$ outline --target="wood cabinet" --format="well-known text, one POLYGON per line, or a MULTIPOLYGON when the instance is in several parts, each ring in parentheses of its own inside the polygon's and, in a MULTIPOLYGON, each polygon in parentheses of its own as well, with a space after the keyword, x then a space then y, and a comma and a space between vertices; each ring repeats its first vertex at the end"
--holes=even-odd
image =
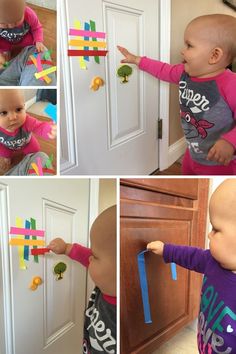
POLYGON ((121 250, 120 261, 121 319, 121 354, 138 353, 150 354, 164 342, 172 337, 178 330, 198 316, 202 276, 198 274, 177 266, 177 281, 172 280, 170 265, 165 263, 162 258, 149 252, 145 255, 152 321, 152 324, 145 324, 137 264, 137 254, 146 248, 148 241, 160 240, 166 243, 204 247, 205 243, 209 179, 159 178, 149 178, 147 179, 121 179, 120 194, 120 214, 121 218, 120 225, 120 234, 121 250))

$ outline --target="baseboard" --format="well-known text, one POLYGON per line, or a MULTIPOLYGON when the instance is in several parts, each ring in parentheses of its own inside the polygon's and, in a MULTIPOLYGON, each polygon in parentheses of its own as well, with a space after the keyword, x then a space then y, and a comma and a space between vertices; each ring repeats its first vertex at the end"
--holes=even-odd
POLYGON ((170 146, 169 145, 168 156, 168 165, 170 166, 180 158, 184 153, 186 149, 186 141, 184 137, 183 137, 176 142, 170 146))
POLYGON ((36 96, 34 96, 34 97, 30 99, 25 102, 25 108, 27 111, 29 107, 31 107, 35 102, 36 104, 36 96))

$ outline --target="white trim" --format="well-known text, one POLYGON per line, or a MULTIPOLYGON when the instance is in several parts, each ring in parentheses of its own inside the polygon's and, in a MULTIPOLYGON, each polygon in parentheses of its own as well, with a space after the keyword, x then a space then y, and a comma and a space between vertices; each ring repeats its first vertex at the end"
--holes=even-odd
POLYGON ((4 343, 2 344, 4 348, 0 347, 0 351, 4 353, 11 354, 15 354, 14 341, 14 329, 12 311, 12 290, 11 277, 10 256, 8 240, 9 239, 8 234, 9 225, 8 224, 8 188, 5 184, 0 184, 0 211, 1 209, 0 218, 1 235, 0 244, 0 265, 2 270, 0 273, 0 280, 2 283, 0 286, 2 289, 3 295, 2 293, 3 303, 2 302, 3 310, 3 314, 1 312, 1 316, 3 315, 3 322, 4 328, 0 330, 3 331, 4 343))
POLYGON ((183 155, 185 151, 187 146, 185 138, 183 137, 169 147, 168 152, 168 160, 167 158, 168 163, 168 167, 172 165, 175 162, 183 155))
MULTIPOLYGON (((163 121, 163 135, 161 140, 159 140, 159 167, 160 171, 161 171, 169 167, 168 162, 169 136, 169 98, 170 94, 169 89, 169 84, 160 80, 160 86, 159 109, 159 116, 163 121)), ((160 54, 160 61, 170 63, 170 44, 171 22, 171 0, 160 0, 160 54)))
MULTIPOLYGON (((89 224, 88 237, 87 246, 90 247, 90 239, 89 237, 90 233, 90 229, 94 221, 98 215, 99 213, 99 179, 97 178, 93 178, 91 179, 90 180, 90 189, 89 194, 90 192, 89 199, 89 221, 88 226, 89 224)), ((87 303, 94 288, 94 284, 88 274, 87 277, 86 297, 87 303)))
MULTIPOLYGON (((78 166, 78 157, 76 141, 77 141, 76 136, 75 111, 74 112, 73 97, 74 97, 72 85, 71 74, 71 67, 69 59, 67 55, 68 43, 68 36, 67 34, 68 30, 67 5, 67 1, 60 1, 59 10, 59 16, 60 32, 61 38, 60 43, 61 61, 60 59, 62 78, 64 85, 59 85, 62 90, 64 86, 65 104, 65 117, 60 116, 60 119, 66 120, 66 131, 61 130, 61 134, 66 135, 67 146, 68 150, 68 159, 67 161, 63 155, 62 157, 63 151, 61 151, 61 155, 62 159, 60 165, 60 170, 62 174, 68 173, 72 169, 78 166)), ((60 107, 61 110, 61 104, 60 107)))

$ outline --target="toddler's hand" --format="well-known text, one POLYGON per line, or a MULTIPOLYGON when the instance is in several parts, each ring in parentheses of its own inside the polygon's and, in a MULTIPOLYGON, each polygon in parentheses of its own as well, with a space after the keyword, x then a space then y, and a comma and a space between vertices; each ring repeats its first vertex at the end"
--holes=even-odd
POLYGON ((51 125, 51 130, 49 134, 48 132, 48 137, 51 139, 55 139, 57 135, 57 126, 54 124, 51 125))
POLYGON ((161 241, 155 241, 147 244, 147 249, 158 255, 162 256, 163 255, 164 247, 164 243, 161 241))
POLYGON ((121 63, 127 63, 136 64, 138 66, 140 62, 141 58, 142 57, 138 56, 132 54, 126 49, 120 46, 117 46, 118 49, 125 58, 126 59, 121 60, 121 63))
POLYGON ((219 139, 215 144, 209 151, 208 153, 207 160, 214 161, 226 166, 229 164, 232 159, 233 155, 234 155, 235 149, 230 143, 223 139, 219 139))
POLYGON ((38 53, 43 52, 47 49, 46 48, 42 42, 36 42, 36 48, 38 53))
POLYGON ((59 238, 56 238, 52 240, 47 247, 52 251, 57 254, 69 254, 70 251, 72 246, 71 244, 67 244, 63 239, 59 238))

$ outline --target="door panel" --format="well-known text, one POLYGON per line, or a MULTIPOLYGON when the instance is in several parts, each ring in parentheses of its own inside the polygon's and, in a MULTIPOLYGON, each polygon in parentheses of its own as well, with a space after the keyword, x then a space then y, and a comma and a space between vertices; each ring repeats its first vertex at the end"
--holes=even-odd
MULTIPOLYGON (((29 256, 29 261, 24 261, 28 269, 24 270, 19 268, 19 259, 17 247, 10 247, 10 258, 12 285, 12 307, 15 354, 66 354, 77 354, 82 345, 83 315, 86 298, 86 270, 77 263, 62 255, 48 254, 39 257, 39 263, 34 262, 33 256, 29 256), (55 264, 61 261, 66 262, 67 268, 62 280, 57 280, 53 271, 55 264), (34 276, 40 276, 44 282, 34 292, 29 287, 34 276)), ((54 237, 61 237, 67 242, 77 242, 86 245, 88 237, 89 193, 89 180, 53 180, 11 179, 4 182, 8 186, 9 198, 8 211, 10 226, 15 226, 15 217, 20 217, 24 220, 32 217, 36 219, 36 229, 45 230, 45 240, 47 245, 54 237)))
MULTIPOLYGON (((68 32, 68 28, 74 26, 75 14, 79 12, 79 19, 83 25, 91 19, 95 20, 97 30, 106 32, 108 54, 106 58, 100 58, 100 65, 96 64, 93 58, 86 62, 87 70, 80 69, 78 58, 70 58, 62 57, 65 63, 62 67, 65 90, 70 91, 72 98, 72 108, 67 108, 68 102, 62 102, 62 119, 68 119, 73 122, 76 133, 76 153, 70 154, 77 157, 77 162, 72 161, 70 170, 65 162, 69 155, 65 145, 62 150, 62 156, 64 168, 64 173, 83 174, 149 174, 158 168, 158 144, 156 130, 159 102, 158 104, 159 85, 158 81, 134 68, 127 84, 122 84, 116 73, 122 57, 115 46, 119 44, 126 47, 133 52, 158 58, 158 38, 159 26, 158 1, 154 0, 147 2, 143 0, 119 0, 114 1, 89 0, 85 3, 80 0, 67 0, 63 9, 61 23, 62 31, 68 32), (90 90, 90 83, 94 76, 101 76, 105 82, 105 86, 94 92, 90 90), (66 66, 69 70, 65 70, 66 66)), ((73 133, 62 129, 63 142, 67 141, 63 135, 73 136, 73 133)), ((62 51, 67 52, 67 43, 62 42, 62 51)), ((67 127, 72 128, 68 122, 67 127)))
POLYGON ((145 255, 151 312, 152 324, 145 324, 144 319, 138 273, 137 260, 137 254, 146 248, 147 243, 155 240, 182 245, 200 246, 204 247, 206 212, 208 193, 208 180, 162 179, 144 179, 143 183, 138 179, 123 179, 121 183, 121 286, 121 354, 136 353, 150 353, 156 349, 179 329, 196 317, 198 310, 201 281, 201 276, 177 266, 177 281, 172 281, 170 265, 164 263, 163 259, 151 253, 145 255), (182 186, 174 193, 174 186, 180 185, 182 180, 182 186), (183 189, 185 197, 177 196, 182 194, 183 189))

